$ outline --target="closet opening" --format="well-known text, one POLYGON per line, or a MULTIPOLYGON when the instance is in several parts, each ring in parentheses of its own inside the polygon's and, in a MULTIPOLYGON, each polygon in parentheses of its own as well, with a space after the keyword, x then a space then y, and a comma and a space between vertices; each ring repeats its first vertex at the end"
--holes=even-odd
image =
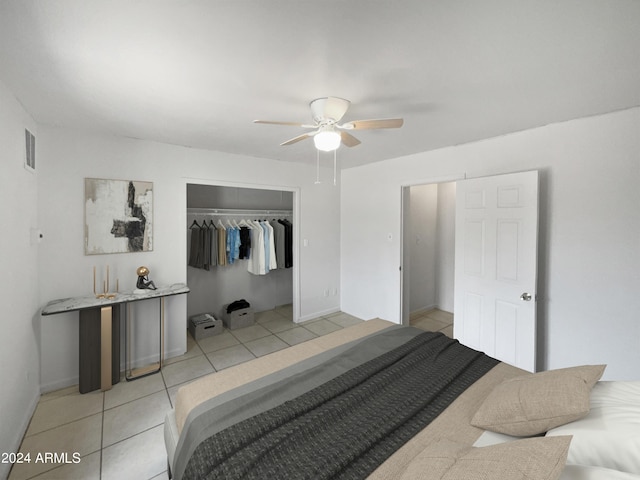
POLYGON ((402 231, 401 286, 401 317, 403 325, 418 325, 430 330, 440 331, 453 337, 455 232, 456 181, 436 182, 402 187, 402 231))
POLYGON ((299 319, 297 220, 298 191, 290 190, 193 183, 187 183, 186 251, 187 284, 191 290, 187 298, 187 318, 204 313, 210 313, 216 318, 222 318, 225 306, 241 299, 247 300, 256 313, 279 308, 292 308, 294 323, 299 319), (235 240, 227 242, 226 230, 233 233, 235 240), (203 248, 202 240, 206 242, 207 248, 203 248), (262 243, 258 244, 258 231, 262 243))

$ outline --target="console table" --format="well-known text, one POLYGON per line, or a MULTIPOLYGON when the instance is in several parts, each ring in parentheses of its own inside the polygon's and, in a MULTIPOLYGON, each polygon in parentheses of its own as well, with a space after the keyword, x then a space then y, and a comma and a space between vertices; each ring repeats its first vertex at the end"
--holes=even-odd
MULTIPOLYGON (((115 294, 115 298, 96 298, 95 295, 54 300, 48 303, 41 311, 42 316, 79 311, 79 393, 86 393, 98 389, 107 390, 120 381, 120 306, 126 305, 125 318, 128 324, 129 303, 156 298, 160 299, 160 335, 159 362, 143 368, 136 369, 126 372, 126 379, 130 380, 158 372, 162 367, 164 351, 164 297, 189 293, 189 289, 184 282, 167 286, 159 287, 155 290, 148 290, 143 293, 123 292, 115 294)), ((129 367, 129 348, 127 340, 125 344, 127 367, 129 367)))

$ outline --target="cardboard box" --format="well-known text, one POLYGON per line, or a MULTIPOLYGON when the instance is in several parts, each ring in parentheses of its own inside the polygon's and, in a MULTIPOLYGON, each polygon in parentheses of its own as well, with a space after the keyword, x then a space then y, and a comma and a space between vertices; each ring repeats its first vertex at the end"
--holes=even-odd
POLYGON ((195 340, 199 340, 210 336, 219 334, 223 332, 224 328, 222 320, 216 319, 211 314, 205 313, 206 314, 201 314, 190 317, 189 324, 189 329, 190 333, 195 340))
POLYGON ((254 316, 254 311, 251 307, 235 310, 228 314, 226 312, 226 307, 225 305, 223 318, 224 320, 224 325, 231 330, 245 327, 253 325, 255 323, 254 316))

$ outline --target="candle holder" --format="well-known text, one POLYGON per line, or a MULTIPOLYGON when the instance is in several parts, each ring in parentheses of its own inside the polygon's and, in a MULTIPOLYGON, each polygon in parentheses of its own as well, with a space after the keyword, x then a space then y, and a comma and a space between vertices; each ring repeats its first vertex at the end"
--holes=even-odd
POLYGON ((94 266, 93 269, 93 292, 96 298, 101 299, 99 298, 104 298, 104 293, 97 293, 96 288, 96 266, 94 266))
POLYGON ((115 292, 110 292, 110 284, 109 286, 110 278, 109 267, 107 264, 106 269, 106 280, 103 279, 102 293, 98 293, 96 290, 96 266, 93 267, 93 291, 96 298, 100 299, 105 298, 110 300, 115 299, 119 290, 119 279, 116 279, 116 288, 115 292))

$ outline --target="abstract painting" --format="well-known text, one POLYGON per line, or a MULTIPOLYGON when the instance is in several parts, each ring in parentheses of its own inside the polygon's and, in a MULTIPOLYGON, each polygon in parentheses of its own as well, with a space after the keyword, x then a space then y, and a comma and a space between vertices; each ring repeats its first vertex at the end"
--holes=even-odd
POLYGON ((84 227, 85 245, 85 255, 153 251, 153 182, 85 178, 85 191, 84 195, 85 211, 85 223, 84 227))

